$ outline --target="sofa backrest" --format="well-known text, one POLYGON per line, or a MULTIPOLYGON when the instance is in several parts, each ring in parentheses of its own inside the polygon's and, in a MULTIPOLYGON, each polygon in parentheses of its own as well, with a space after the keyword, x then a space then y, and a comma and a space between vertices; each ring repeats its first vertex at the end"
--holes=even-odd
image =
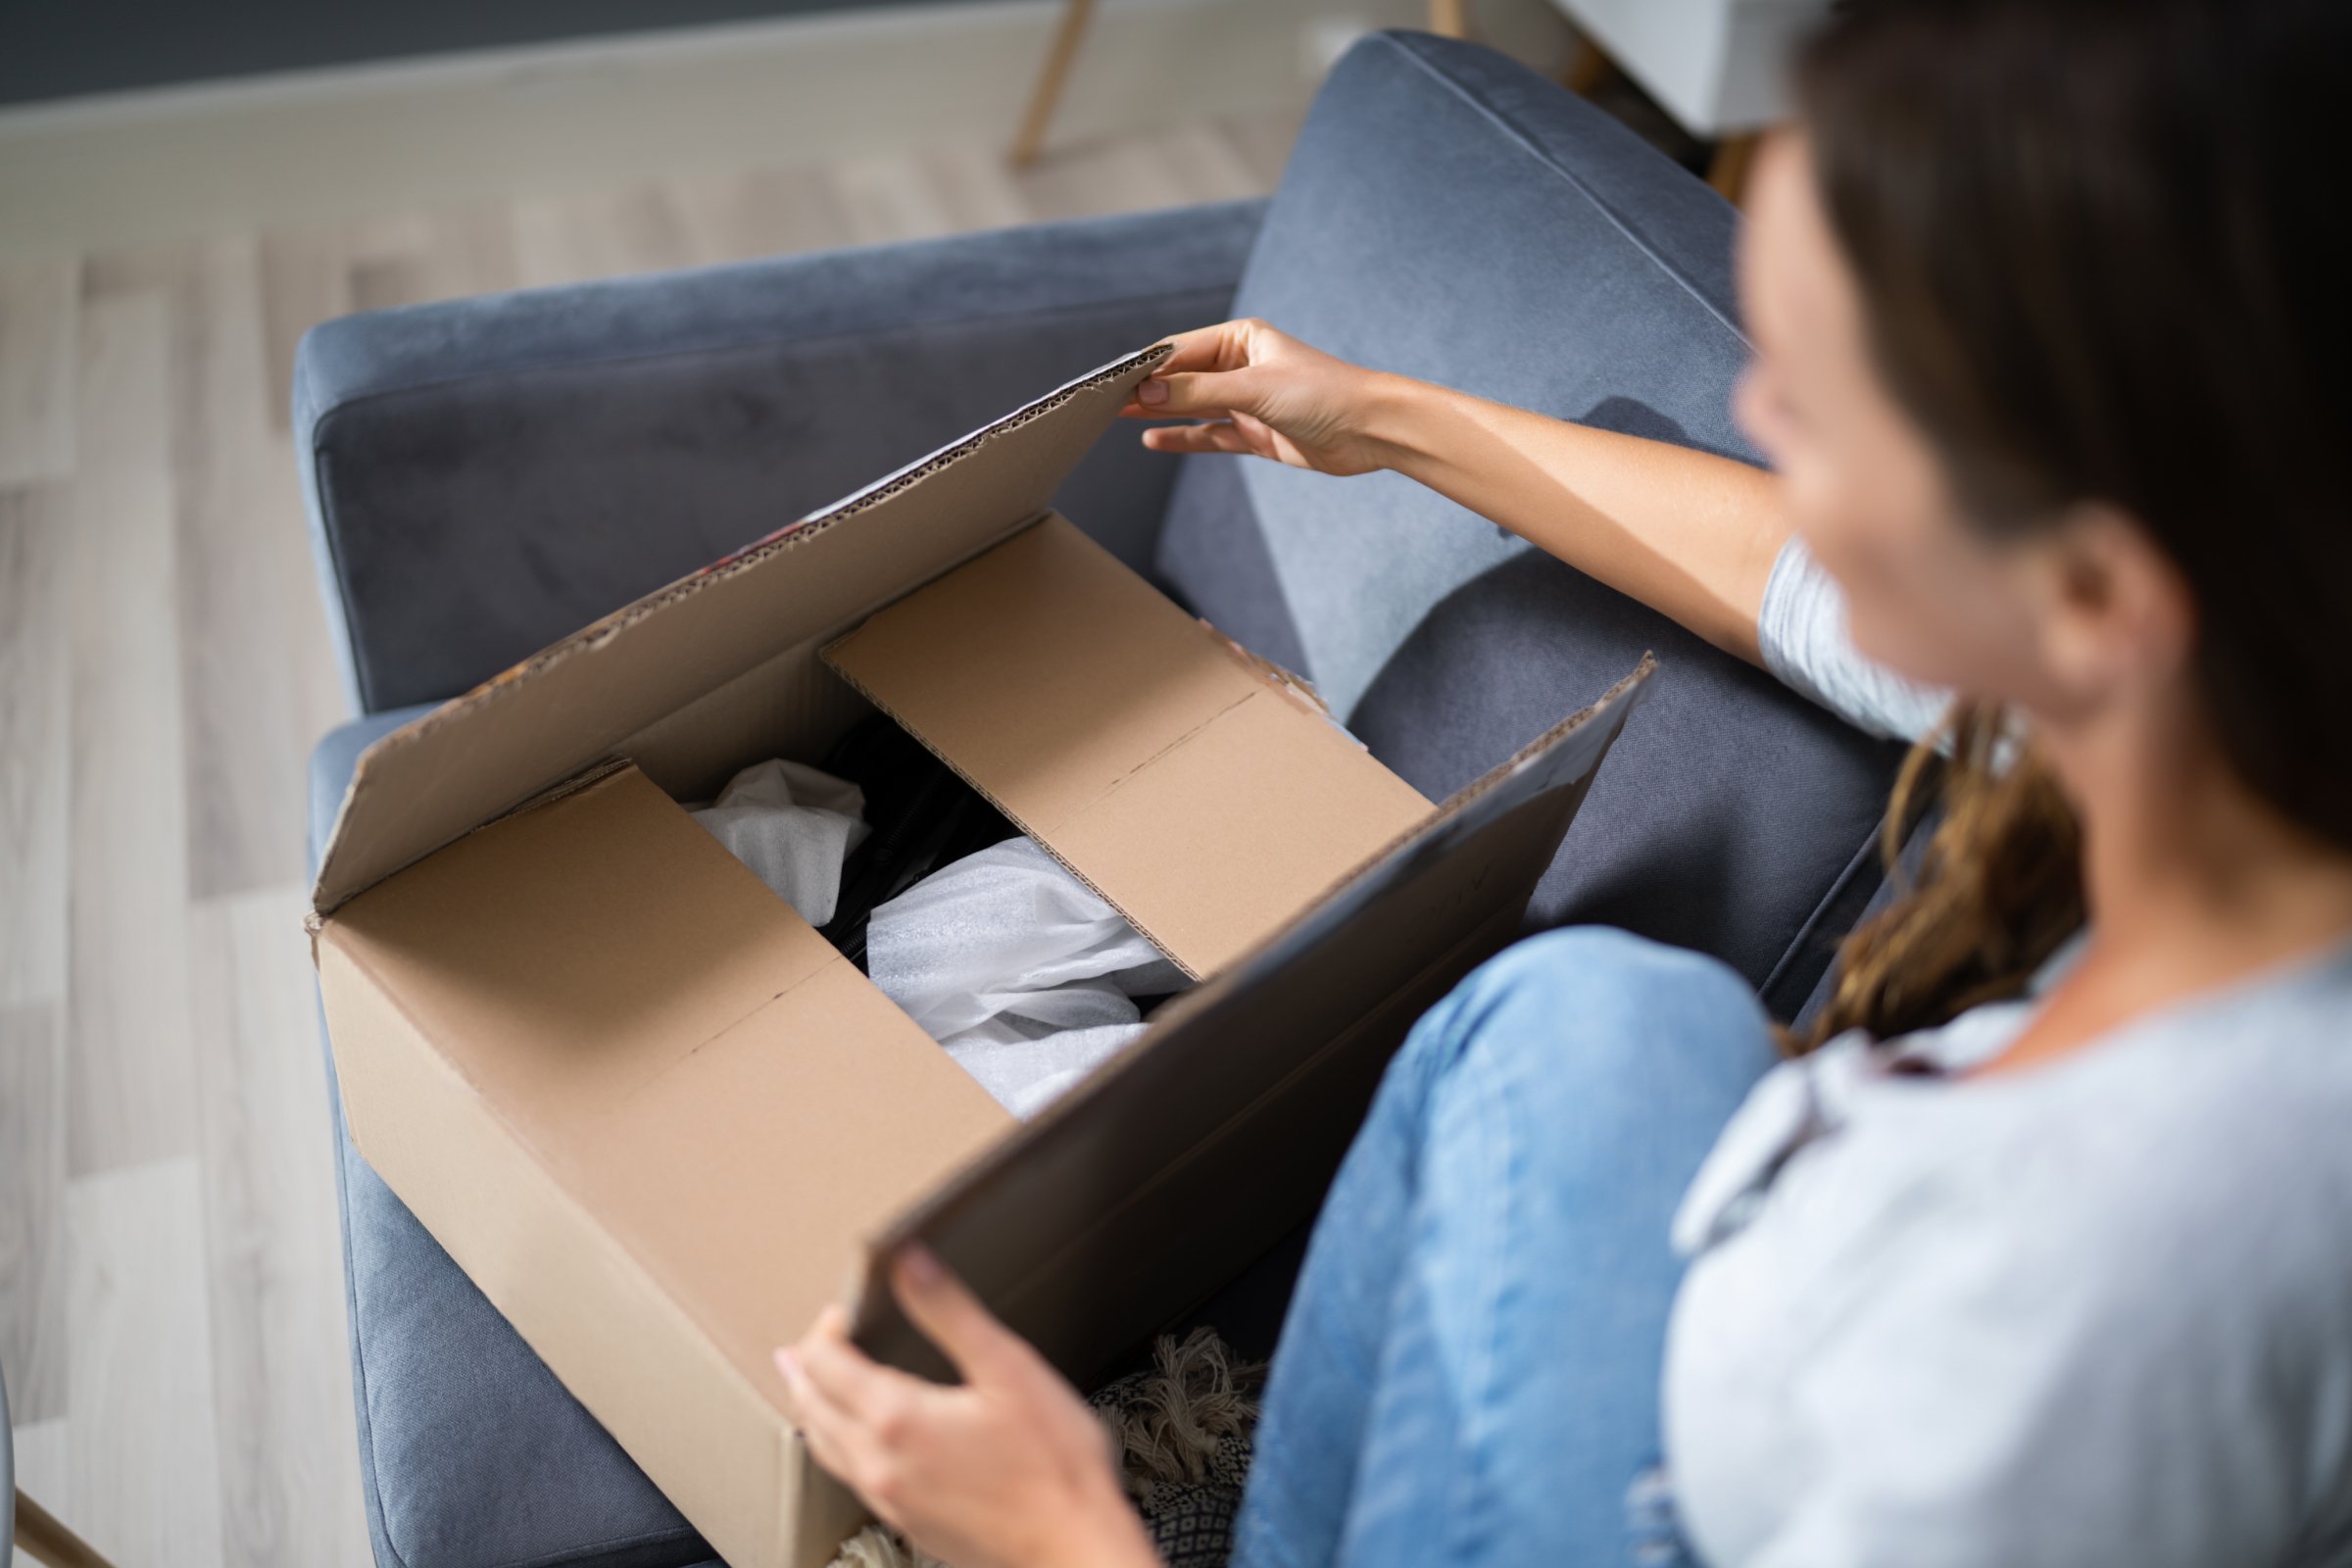
MULTIPOLYGON (((1630 726, 1531 908, 1530 926, 1603 921, 1722 956, 1759 987, 1780 1017, 1791 1016, 1820 979, 1833 944, 1879 883, 1871 848, 1899 750, 1862 735, 1760 672, 1416 483, 1390 472, 1342 480, 1247 457, 1185 458, 1158 547, 1158 573, 1200 612, 1265 656, 1305 674, 1380 759, 1434 799, 1470 780, 1656 650, 1663 664, 1650 703, 1630 726)), ((1756 461, 1729 418, 1733 383, 1746 356, 1731 280, 1736 213, 1701 182, 1578 97, 1490 49, 1415 32, 1388 30, 1363 38, 1338 63, 1312 107, 1251 253, 1234 307, 1345 358, 1556 416, 1756 461)))
MULTIPOLYGON (((327 615, 354 708, 370 712, 452 697, 594 619, 896 469, 1080 372, 1223 310, 1261 210, 1258 201, 1092 218, 408 306, 330 319, 304 336, 294 367, 292 427, 327 615)), ((1055 503, 1131 564, 1147 565, 1173 465, 1140 447, 1129 423, 1088 453, 1055 503)))

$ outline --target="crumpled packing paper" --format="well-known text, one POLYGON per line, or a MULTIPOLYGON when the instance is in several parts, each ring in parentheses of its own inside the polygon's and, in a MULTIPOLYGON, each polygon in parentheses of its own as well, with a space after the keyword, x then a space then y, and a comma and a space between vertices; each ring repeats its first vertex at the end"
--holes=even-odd
POLYGON ((846 858, 868 834, 862 792, 857 785, 806 764, 776 758, 737 772, 710 806, 688 808, 693 818, 813 926, 823 926, 834 917, 846 858))
POLYGON ((867 936, 868 970, 873 982, 1015 1116, 1033 1115, 1142 1031, 1141 1012, 1132 998, 1177 992, 1191 983, 1112 907, 1029 839, 1017 836, 947 865, 872 910, 867 936))

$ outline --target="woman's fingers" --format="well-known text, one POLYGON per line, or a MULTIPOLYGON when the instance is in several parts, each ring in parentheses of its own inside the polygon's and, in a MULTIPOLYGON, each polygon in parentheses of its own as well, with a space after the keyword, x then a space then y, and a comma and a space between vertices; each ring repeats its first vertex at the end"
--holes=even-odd
POLYGON ((811 1455, 830 1474, 856 1488, 861 1476, 870 1475, 878 1456, 873 1439, 863 1422, 832 1400, 808 1374, 798 1348, 779 1348, 774 1358, 792 1398, 793 1415, 811 1455))
POLYGON ((1143 431, 1143 444, 1152 450, 1171 453, 1221 452, 1259 456, 1258 450, 1233 422, 1209 422, 1183 425, 1157 426, 1143 431))
POLYGON ((847 1340, 847 1314, 837 1305, 827 1307, 812 1330, 793 1350, 802 1373, 834 1407, 870 1428, 886 1428, 933 1386, 906 1373, 875 1363, 847 1340))
POLYGON ((1179 416, 1221 417, 1255 389, 1258 377, 1240 378, 1261 358, 1259 343, 1272 330, 1255 318, 1239 318, 1171 335, 1163 340, 1173 346, 1173 352, 1135 389, 1120 415, 1132 417, 1161 417, 1179 416))
POLYGON ((1159 372, 1139 383, 1128 406, 1139 409, 1149 417, 1188 416, 1218 417, 1238 407, 1248 407, 1257 388, 1258 377, 1246 369, 1159 372))
POLYGON ((893 1262, 891 1277, 894 1294, 912 1323, 944 1352, 969 1384, 1024 1366, 1033 1354, 1022 1341, 991 1314, 975 1296, 925 1248, 911 1244, 901 1250, 893 1262))
POLYGON ((1162 363, 1154 374, 1182 371, 1232 369, 1250 363, 1250 337, 1263 324, 1251 318, 1236 318, 1169 335, 1160 340, 1173 345, 1173 351, 1162 363))

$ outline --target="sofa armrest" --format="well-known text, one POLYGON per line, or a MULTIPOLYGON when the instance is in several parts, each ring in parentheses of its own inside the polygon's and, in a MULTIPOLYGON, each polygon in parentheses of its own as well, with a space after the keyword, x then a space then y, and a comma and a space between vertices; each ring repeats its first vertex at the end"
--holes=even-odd
MULTIPOLYGON (((354 709, 366 712, 450 697, 602 614, 843 495, 1100 363, 1226 313, 1265 203, 1244 201, 1016 227, 925 241, 855 248, 369 313, 321 323, 302 339, 293 375, 293 431, 327 614, 354 709)), ((1176 462, 1143 450, 1131 426, 1108 433, 1066 481, 1055 504, 1131 564, 1148 570, 1176 462)))

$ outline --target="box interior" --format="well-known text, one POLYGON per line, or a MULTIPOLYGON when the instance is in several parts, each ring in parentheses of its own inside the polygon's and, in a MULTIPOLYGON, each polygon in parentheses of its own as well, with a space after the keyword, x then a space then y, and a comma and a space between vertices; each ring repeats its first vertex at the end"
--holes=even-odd
POLYGON ((1056 514, 886 609, 824 651, 828 662, 946 760, 1194 978, 1213 972, 1298 912, 1368 855, 1427 815, 1431 804, 1314 709, 1307 707, 1056 514))
MULTIPOLYGON (((650 758, 604 762, 345 902, 323 933, 629 1254, 666 1286, 745 1379, 773 1400, 781 1392, 768 1355, 836 1296, 865 1238, 1011 1125, 1004 1111, 829 942, 701 829, 676 798, 779 751, 807 760, 865 707, 802 642, 644 730, 650 758)), ((1052 514, 869 618, 830 650, 843 670, 1197 977, 1254 945, 1430 808, 1418 794, 1058 515, 1052 514)), ((360 1109, 353 1128, 367 1151, 382 1120, 360 1109)))

